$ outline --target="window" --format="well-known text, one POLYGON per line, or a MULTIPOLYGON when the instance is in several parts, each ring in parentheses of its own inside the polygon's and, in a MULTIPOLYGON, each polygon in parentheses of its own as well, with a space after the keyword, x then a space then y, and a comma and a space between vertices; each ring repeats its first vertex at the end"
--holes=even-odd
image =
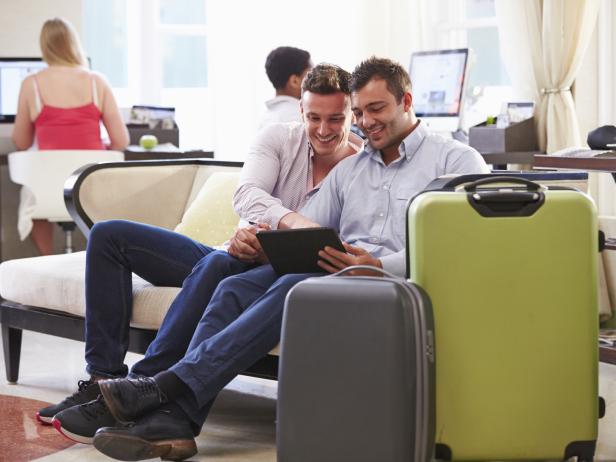
POLYGON ((468 47, 471 51, 469 58, 469 69, 467 78, 465 111, 463 115, 462 124, 464 129, 481 122, 489 115, 498 115, 504 103, 511 100, 513 93, 511 83, 500 55, 500 48, 495 9, 495 0, 450 0, 445 8, 442 2, 431 9, 430 15, 435 33, 434 42, 437 48, 451 48, 468 47))
POLYGON ((113 87, 126 87, 128 83, 128 58, 126 46, 127 40, 127 11, 124 0, 99 1, 95 0, 84 0, 83 6, 84 10, 84 46, 91 63, 92 68, 105 74, 113 87), (106 37, 105 41, 100 39, 106 37))
POLYGON ((207 6, 206 0, 136 0, 129 2, 122 0, 84 0, 84 45, 92 63, 92 69, 103 73, 109 79, 120 107, 128 108, 135 104, 171 106, 176 108, 176 121, 180 129, 180 147, 184 149, 213 149, 213 134, 208 121, 212 119, 208 75, 207 6))

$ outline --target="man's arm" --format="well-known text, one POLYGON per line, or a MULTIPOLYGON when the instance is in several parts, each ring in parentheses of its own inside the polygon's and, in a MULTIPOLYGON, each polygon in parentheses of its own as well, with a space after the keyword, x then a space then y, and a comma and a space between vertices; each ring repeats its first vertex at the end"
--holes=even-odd
MULTIPOLYGON (((359 265, 372 266, 379 268, 383 268, 382 262, 363 249, 358 247, 352 246, 346 243, 343 243, 347 253, 342 252, 331 247, 327 246, 322 250, 318 254, 321 259, 317 263, 321 268, 330 273, 335 273, 347 267, 359 265)), ((373 272, 361 270, 353 270, 347 274, 353 276, 362 275, 373 275, 373 272)))
POLYGON ((271 195, 278 181, 281 167, 280 158, 285 148, 289 128, 285 125, 272 125, 260 132, 251 146, 242 170, 238 187, 234 194, 233 201, 233 206, 237 214, 242 218, 249 221, 267 224, 274 229, 281 218, 292 211, 283 206, 281 200, 271 195))
MULTIPOLYGON (((337 165, 327 176, 324 180, 318 192, 313 196, 309 200, 298 213, 287 218, 288 222, 307 220, 307 223, 320 224, 316 226, 330 227, 338 231, 340 230, 340 217, 342 212, 343 194, 340 179, 344 174, 345 166, 344 160, 342 163, 337 165)), ((292 227, 310 227, 297 225, 292 227)))
MULTIPOLYGON (((318 261, 318 265, 326 271, 332 273, 339 271, 349 266, 362 265, 374 266, 382 269, 400 277, 405 277, 406 273, 406 250, 404 249, 398 252, 384 256, 379 259, 374 257, 362 248, 352 246, 344 242, 343 244, 348 253, 341 252, 331 247, 327 247, 323 250, 319 252, 319 256, 322 260, 318 261)), ((351 271, 349 275, 373 275, 374 273, 367 271, 351 271)))
POLYGON ((306 217, 297 212, 291 212, 283 217, 278 224, 278 229, 308 228, 313 227, 319 227, 320 225, 306 217))
POLYGON ((466 147, 466 149, 451 152, 449 156, 446 157, 445 174, 469 174, 490 173, 490 169, 480 154, 475 149, 466 147))
MULTIPOLYGON (((327 177, 317 195, 312 198, 300 212, 310 219, 329 227, 340 230, 340 222, 344 200, 343 179, 353 172, 354 162, 342 162, 327 177)), ((317 264, 326 271, 333 273, 349 266, 361 265, 374 266, 378 268, 383 268, 382 262, 363 249, 343 243, 346 253, 328 246, 319 252, 320 259, 317 264)), ((348 275, 370 275, 375 274, 368 271, 352 271, 348 275)))

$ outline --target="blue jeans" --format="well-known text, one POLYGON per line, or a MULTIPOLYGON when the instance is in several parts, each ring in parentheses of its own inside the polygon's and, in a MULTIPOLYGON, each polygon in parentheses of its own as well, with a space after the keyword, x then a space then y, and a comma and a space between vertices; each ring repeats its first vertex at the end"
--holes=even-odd
POLYGON ((167 314, 155 341, 150 346, 148 351, 157 364, 167 364, 169 368, 184 355, 193 333, 212 294, 219 282, 227 276, 244 271, 250 266, 230 256, 225 252, 220 252, 180 234, 153 226, 121 220, 113 220, 98 223, 93 227, 88 242, 86 257, 86 354, 87 370, 90 374, 105 377, 125 376, 128 370, 124 360, 128 345, 128 332, 132 311, 133 298, 131 272, 156 286, 183 287, 167 314), (205 278, 206 268, 214 268, 209 276, 205 278), (190 284, 191 279, 198 279, 200 284, 190 284), (187 305, 185 300, 194 300, 192 304, 187 305), (170 336, 174 342, 166 341, 170 336))
MULTIPOLYGON (((279 343, 285 296, 295 284, 316 274, 292 274, 278 277, 270 265, 264 265, 225 279, 218 285, 194 332, 186 353, 175 365, 169 367, 167 362, 151 357, 149 349, 144 360, 133 367, 131 374, 151 376, 165 369, 172 371, 191 389, 192 394, 178 399, 178 403, 189 417, 196 428, 200 429, 216 396, 222 388, 236 376, 263 357, 279 343)), ((167 330, 168 340, 163 341, 167 346, 173 343, 178 332, 167 330)), ((157 339, 163 345, 160 332, 157 339)))

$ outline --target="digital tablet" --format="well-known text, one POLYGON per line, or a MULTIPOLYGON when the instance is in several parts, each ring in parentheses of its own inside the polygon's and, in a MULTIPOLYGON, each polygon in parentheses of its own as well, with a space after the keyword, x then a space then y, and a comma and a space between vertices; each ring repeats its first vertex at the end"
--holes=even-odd
POLYGON ((316 264, 319 259, 318 252, 327 246, 346 252, 336 232, 331 228, 310 228, 282 230, 259 231, 256 235, 273 268, 278 275, 293 273, 319 273, 326 272, 316 264))

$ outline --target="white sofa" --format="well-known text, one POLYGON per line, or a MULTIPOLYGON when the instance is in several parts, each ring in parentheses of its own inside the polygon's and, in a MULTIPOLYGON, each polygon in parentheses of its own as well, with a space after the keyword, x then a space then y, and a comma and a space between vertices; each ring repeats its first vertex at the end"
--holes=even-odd
MULTIPOLYGON (((70 214, 86 236, 95 222, 111 219, 128 219, 173 229, 179 226, 179 231, 210 244, 215 244, 227 237, 238 220, 231 208, 231 196, 242 164, 238 162, 198 160, 147 161, 107 163, 86 166, 76 172, 65 184, 65 198, 70 214), (194 208, 189 207, 198 201, 200 210, 207 210, 211 217, 198 216, 197 220, 208 220, 208 227, 201 227, 195 224, 194 208), (214 179, 223 176, 224 185, 214 179)), ((3 262, 0 266, 0 311, 7 378, 8 382, 16 382, 18 378, 21 332, 25 329, 83 341, 84 330, 85 296, 84 290, 85 252, 78 253, 19 259, 3 262)), ((180 289, 173 287, 155 287, 133 274, 134 305, 130 333, 129 351, 143 353, 154 336, 170 304, 180 289)), ((247 374, 270 378, 277 377, 277 349, 248 370, 247 374)))
MULTIPOLYGON (((217 239, 227 237, 237 220, 233 213, 234 223, 225 223, 220 216, 230 211, 232 187, 207 189, 204 185, 209 185, 220 172, 239 172, 242 163, 207 160, 172 160, 111 163, 86 166, 75 173, 66 183, 65 198, 71 215, 86 236, 94 223, 109 219, 128 219, 173 229, 182 223, 180 230, 191 235, 190 222, 186 219, 193 203, 200 210, 218 213, 204 228, 208 231, 215 231, 219 236, 190 236, 211 244, 217 239)), ((84 284, 85 252, 78 253, 20 259, 3 262, 0 266, 0 310, 7 381, 17 382, 22 329, 30 330, 83 341, 85 304, 84 284)), ((180 289, 172 287, 156 287, 133 275, 134 306, 130 332, 129 351, 143 353, 153 338, 171 302, 180 289)), ((600 301, 603 320, 611 316, 611 301, 616 299, 616 252, 604 252, 602 262, 606 270, 601 272, 602 280, 600 301)), ((270 378, 277 378, 278 348, 245 372, 251 375, 270 378)), ((616 236, 616 218, 605 218, 599 221, 608 236, 616 236)), ((576 182, 550 182, 554 185, 573 186, 585 191, 586 180, 576 182)))

